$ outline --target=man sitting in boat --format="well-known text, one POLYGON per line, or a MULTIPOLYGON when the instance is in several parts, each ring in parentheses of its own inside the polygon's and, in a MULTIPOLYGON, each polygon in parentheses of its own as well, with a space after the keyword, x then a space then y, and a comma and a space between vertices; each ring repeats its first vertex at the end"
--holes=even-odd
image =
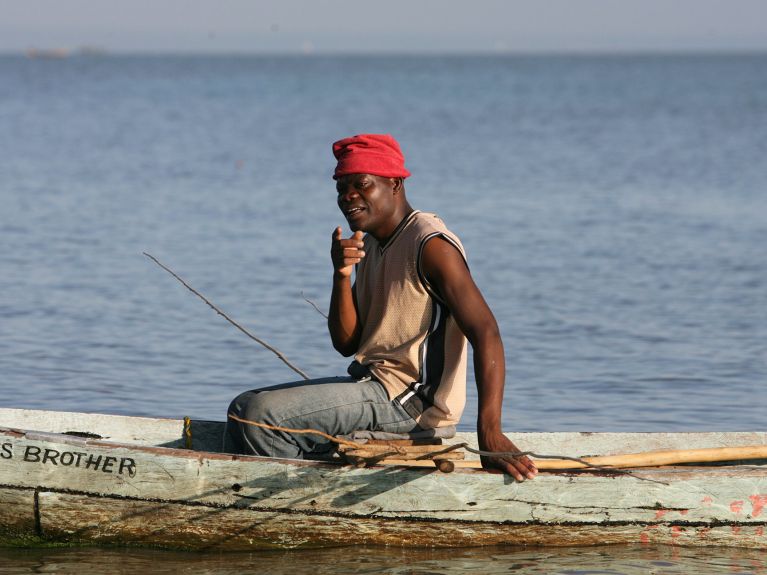
MULTIPOLYGON (((334 347, 344 356, 355 356, 346 376, 302 381, 245 392, 233 400, 228 411, 239 418, 279 427, 318 430, 336 437, 361 430, 403 433, 454 426, 458 422, 465 403, 467 339, 472 344, 479 403, 478 438, 480 449, 495 452, 517 452, 516 446, 502 434, 501 413, 505 372, 504 349, 495 319, 470 274, 461 242, 436 215, 413 210, 405 195, 404 180, 409 176, 399 144, 389 135, 365 134, 334 142, 337 203, 354 234, 344 239, 341 226, 332 233, 331 256, 334 270, 328 325, 334 347)), ((254 426, 227 418, 227 451, 283 458, 298 458, 328 450, 328 440, 317 434, 295 434, 254 426)), ((483 466, 498 468, 520 480, 534 477, 538 470, 527 457, 483 458, 483 466)))

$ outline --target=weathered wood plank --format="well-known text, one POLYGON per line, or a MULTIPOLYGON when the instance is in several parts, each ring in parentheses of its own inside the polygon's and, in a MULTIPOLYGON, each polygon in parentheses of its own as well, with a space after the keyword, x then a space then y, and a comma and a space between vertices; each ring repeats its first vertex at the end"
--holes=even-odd
POLYGON ((0 537, 9 536, 13 537, 34 535, 36 530, 35 505, 35 498, 34 491, 30 489, 0 488, 0 537))
MULTIPOLYGON (((0 427, 55 433, 69 433, 97 435, 105 440, 122 443, 179 448, 184 448, 186 444, 184 421, 180 419, 169 419, 52 411, 0 408, 0 427)), ((192 420, 190 426, 192 449, 214 452, 220 452, 223 444, 224 423, 200 420, 192 420)))
POLYGON ((150 445, 164 445, 170 447, 182 447, 183 420, 136 417, 111 415, 2 408, 0 412, 0 426, 11 428, 58 433, 74 432, 95 434, 109 441, 150 445))
POLYGON ((410 547, 462 547, 500 544, 566 546, 624 543, 667 544, 692 546, 719 545, 760 548, 767 544, 763 526, 680 526, 659 524, 646 526, 630 524, 610 525, 564 525, 508 524, 418 521, 365 517, 350 521, 348 517, 238 509, 225 509, 169 503, 156 503, 116 499, 108 500, 87 496, 42 492, 40 496, 41 527, 45 538, 59 541, 131 544, 193 549, 251 550, 258 548, 285 548, 361 544, 391 545, 410 547))

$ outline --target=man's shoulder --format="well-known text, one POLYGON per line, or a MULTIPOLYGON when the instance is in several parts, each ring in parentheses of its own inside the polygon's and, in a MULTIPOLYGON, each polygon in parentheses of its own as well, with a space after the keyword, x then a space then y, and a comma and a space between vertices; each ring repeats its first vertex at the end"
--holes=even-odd
POLYGON ((427 242, 433 238, 439 237, 451 244, 460 252, 465 260, 466 256, 465 250, 459 237, 447 227, 443 220, 437 214, 426 212, 421 212, 422 218, 419 218, 419 228, 416 232, 416 236, 419 247, 419 251, 425 246, 427 242))
POLYGON ((428 231, 434 231, 447 232, 449 231, 445 223, 440 216, 435 213, 418 211, 413 218, 413 223, 418 229, 422 229, 428 231))

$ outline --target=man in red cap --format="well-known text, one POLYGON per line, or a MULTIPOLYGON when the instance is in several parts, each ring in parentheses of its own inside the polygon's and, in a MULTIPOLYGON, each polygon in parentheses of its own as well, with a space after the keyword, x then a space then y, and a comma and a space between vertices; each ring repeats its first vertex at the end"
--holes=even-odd
MULTIPOLYGON (((461 242, 436 215, 413 210, 405 197, 404 179, 409 176, 399 144, 389 135, 365 134, 335 141, 337 203, 354 234, 344 239, 341 226, 333 232, 331 254, 334 271, 328 326, 334 347, 344 356, 355 356, 346 377, 302 381, 243 393, 232 402, 228 412, 249 420, 288 428, 312 428, 335 436, 360 431, 399 433, 440 433, 455 427, 465 404, 466 368, 466 341, 472 343, 479 404, 477 428, 480 449, 493 452, 516 452, 520 450, 501 432, 501 411, 505 373, 504 349, 495 319, 470 274, 461 242)), ((297 457, 326 450, 329 442, 318 435, 298 435, 228 421, 227 450, 279 457, 297 457)), ((528 457, 483 457, 483 466, 499 468, 520 480, 534 477, 538 471, 528 457)))

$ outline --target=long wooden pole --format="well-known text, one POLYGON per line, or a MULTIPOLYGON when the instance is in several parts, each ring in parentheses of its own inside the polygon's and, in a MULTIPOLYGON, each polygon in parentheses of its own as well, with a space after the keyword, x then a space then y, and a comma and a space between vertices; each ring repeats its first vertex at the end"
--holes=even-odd
MULTIPOLYGON (((587 457, 582 458, 584 463, 570 460, 554 459, 536 459, 532 455, 535 465, 539 470, 550 471, 569 469, 580 469, 589 468, 589 465, 617 469, 651 467, 689 463, 705 463, 729 461, 740 461, 760 459, 767 459, 767 445, 755 445, 751 446, 693 449, 689 450, 665 450, 607 456, 587 457)), ((387 459, 383 464, 394 465, 433 467, 433 462, 427 461, 420 461, 387 459)), ((468 468, 481 469, 481 461, 454 461, 455 468, 468 468)))
MULTIPOLYGON (((682 450, 665 450, 608 456, 588 457, 583 458, 588 464, 617 468, 650 467, 690 463, 703 463, 760 459, 767 459, 767 445, 753 445, 753 446, 709 448, 682 450)), ((556 460, 541 460, 535 464, 543 469, 563 469, 578 468, 587 466, 570 461, 564 461, 556 460)))

